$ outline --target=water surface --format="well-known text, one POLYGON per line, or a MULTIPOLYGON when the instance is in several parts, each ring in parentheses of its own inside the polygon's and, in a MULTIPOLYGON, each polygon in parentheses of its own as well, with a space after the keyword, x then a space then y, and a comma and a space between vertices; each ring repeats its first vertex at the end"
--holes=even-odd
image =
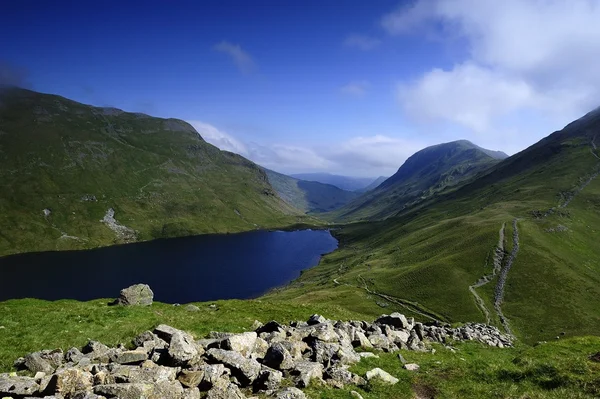
POLYGON ((65 251, 22 254, 0 258, 0 300, 29 297, 51 300, 68 298, 82 300, 117 297, 121 288, 140 282, 149 284, 155 294, 155 300, 170 303, 181 303, 238 298, 243 299, 259 296, 272 288, 286 284, 300 275, 300 271, 317 265, 321 255, 337 249, 337 241, 327 230, 302 230, 293 232, 273 231, 257 231, 237 234, 209 235, 167 239, 81 251, 65 251))

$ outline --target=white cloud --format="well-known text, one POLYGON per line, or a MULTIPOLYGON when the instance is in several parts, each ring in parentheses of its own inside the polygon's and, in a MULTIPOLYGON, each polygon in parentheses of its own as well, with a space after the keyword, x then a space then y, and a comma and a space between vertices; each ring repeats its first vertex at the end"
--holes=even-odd
POLYGON ((379 46, 381 42, 380 40, 369 36, 356 34, 352 34, 347 37, 344 42, 344 46, 359 49, 363 51, 367 51, 372 50, 379 46))
POLYGON ((241 155, 247 156, 249 152, 247 148, 244 144, 227 133, 218 129, 212 125, 199 121, 188 121, 197 131, 203 139, 209 143, 214 145, 220 149, 223 150, 237 153, 241 155))
POLYGON ((252 57, 237 44, 233 44, 227 41, 223 41, 213 46, 214 50, 221 52, 228 55, 236 65, 241 72, 245 74, 251 73, 256 69, 256 65, 252 57))
MULTIPOLYGON (((529 118, 552 120, 554 125, 566 123, 600 104, 600 52, 600 2, 595 0, 513 0, 493 1, 471 0, 419 0, 410 6, 401 8, 383 17, 380 23, 390 35, 402 35, 436 31, 444 34, 447 40, 459 40, 467 45, 468 57, 445 69, 436 68, 426 71, 417 81, 401 84, 398 90, 400 100, 408 115, 424 120, 446 120, 481 133, 497 134, 510 123, 509 129, 525 123, 524 114, 529 118)), ((520 138, 528 144, 540 138, 525 134, 520 138)))
POLYGON ((237 153, 264 167, 284 173, 314 172, 328 172, 359 176, 369 176, 390 175, 394 173, 406 159, 415 152, 426 146, 417 140, 407 140, 381 135, 355 137, 332 146, 315 147, 292 145, 284 143, 270 143, 244 142, 210 124, 196 120, 188 121, 206 141, 223 150, 237 153))
POLYGON ((400 100, 408 114, 420 119, 439 119, 452 121, 478 132, 486 132, 496 117, 509 113, 536 102, 536 94, 530 86, 522 80, 506 76, 499 72, 470 63, 457 65, 450 71, 434 69, 428 72, 418 80, 410 84, 400 84, 398 90, 400 100))
POLYGON ((340 88, 340 92, 343 94, 353 96, 357 96, 359 97, 365 95, 371 84, 367 81, 354 81, 345 85, 340 88))
POLYGON ((337 163, 339 171, 349 170, 356 171, 355 173, 372 176, 383 174, 390 175, 395 172, 408 157, 425 146, 417 140, 413 140, 399 139, 383 135, 375 135, 373 136, 360 136, 352 138, 340 144, 339 148, 332 150, 326 152, 329 159, 337 163))

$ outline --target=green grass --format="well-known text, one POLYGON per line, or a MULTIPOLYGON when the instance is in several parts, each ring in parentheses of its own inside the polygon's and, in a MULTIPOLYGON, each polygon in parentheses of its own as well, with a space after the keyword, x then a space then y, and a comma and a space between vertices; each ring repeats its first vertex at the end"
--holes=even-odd
MULTIPOLYGON (((415 392, 434 394, 436 398, 592 398, 600 395, 600 365, 587 358, 600 350, 600 337, 583 337, 554 341, 533 347, 521 344, 511 349, 489 348, 477 343, 455 343, 455 353, 440 345, 434 345, 435 353, 401 352, 408 362, 414 362, 422 366, 418 372, 405 371, 395 354, 378 353, 380 359, 365 359, 351 369, 360 375, 375 367, 380 367, 398 378, 400 382, 392 387, 374 383, 362 388, 350 386, 340 390, 316 384, 311 385, 306 391, 310 398, 349 398, 349 390, 356 390, 366 398, 413 398, 415 392)), ((149 307, 114 307, 106 305, 109 300, 82 302, 64 300, 52 302, 30 299, 5 301, 0 304, 0 341, 0 372, 12 371, 12 363, 16 358, 32 351, 43 349, 82 347, 90 338, 111 345, 122 343, 128 345, 136 335, 161 323, 165 323, 190 332, 199 338, 212 331, 246 332, 256 319, 264 322, 273 319, 283 322, 307 319, 315 311, 335 320, 370 319, 365 314, 326 304, 303 304, 264 300, 238 300, 216 301, 217 309, 210 308, 208 303, 196 303, 201 311, 191 312, 180 306, 156 303, 149 307)))

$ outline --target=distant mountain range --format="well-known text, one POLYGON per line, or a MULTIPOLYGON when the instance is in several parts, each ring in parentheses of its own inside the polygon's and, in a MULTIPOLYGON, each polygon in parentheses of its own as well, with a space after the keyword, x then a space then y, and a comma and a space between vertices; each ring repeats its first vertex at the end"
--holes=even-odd
POLYGON ((291 174, 290 176, 299 180, 312 181, 333 185, 341 189, 348 191, 354 191, 363 190, 381 178, 366 178, 345 176, 326 173, 302 173, 298 174, 291 174))
POLYGON ((351 200, 359 196, 358 192, 344 190, 334 185, 321 183, 316 181, 311 181, 303 180, 275 172, 271 170, 265 169, 267 175, 270 183, 282 199, 291 205, 305 213, 320 213, 334 210, 346 204, 351 200))
POLYGON ((507 157, 503 152, 487 150, 465 140, 461 140, 425 148, 408 158, 395 174, 379 184, 376 188, 355 199, 334 213, 333 217, 337 220, 370 219, 380 219, 394 214, 410 206, 447 189, 451 188, 483 171, 507 157))

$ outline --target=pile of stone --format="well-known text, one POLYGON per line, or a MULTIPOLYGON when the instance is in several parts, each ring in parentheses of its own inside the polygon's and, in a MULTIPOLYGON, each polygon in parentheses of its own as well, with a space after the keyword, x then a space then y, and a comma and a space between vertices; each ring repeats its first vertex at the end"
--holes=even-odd
MULTIPOLYGON (((23 398, 44 397, 48 399, 100 399, 104 398, 139 399, 198 399, 202 397, 208 399, 243 398, 256 393, 279 399, 306 398, 301 389, 316 381, 338 388, 348 384, 360 386, 374 378, 393 384, 399 380, 379 368, 371 370, 363 377, 348 370, 350 366, 365 357, 378 356, 369 351, 357 352, 357 348, 393 352, 401 350, 427 351, 425 341, 476 340, 488 345, 500 347, 511 345, 510 338, 501 334, 496 328, 478 324, 470 324, 457 328, 441 325, 419 323, 398 313, 382 316, 372 323, 361 321, 331 321, 315 314, 306 322, 294 322, 284 325, 271 321, 263 325, 257 322, 254 331, 237 334, 223 333, 211 333, 208 338, 197 340, 190 334, 166 325, 159 325, 153 332, 145 331, 133 340, 133 350, 122 346, 111 348, 99 342, 91 341, 81 350, 72 347, 65 353, 61 350, 46 350, 29 354, 14 363, 17 368, 30 371, 34 377, 0 374, 0 397, 23 398)), ((418 365, 405 365, 407 370, 418 370, 418 365)))

